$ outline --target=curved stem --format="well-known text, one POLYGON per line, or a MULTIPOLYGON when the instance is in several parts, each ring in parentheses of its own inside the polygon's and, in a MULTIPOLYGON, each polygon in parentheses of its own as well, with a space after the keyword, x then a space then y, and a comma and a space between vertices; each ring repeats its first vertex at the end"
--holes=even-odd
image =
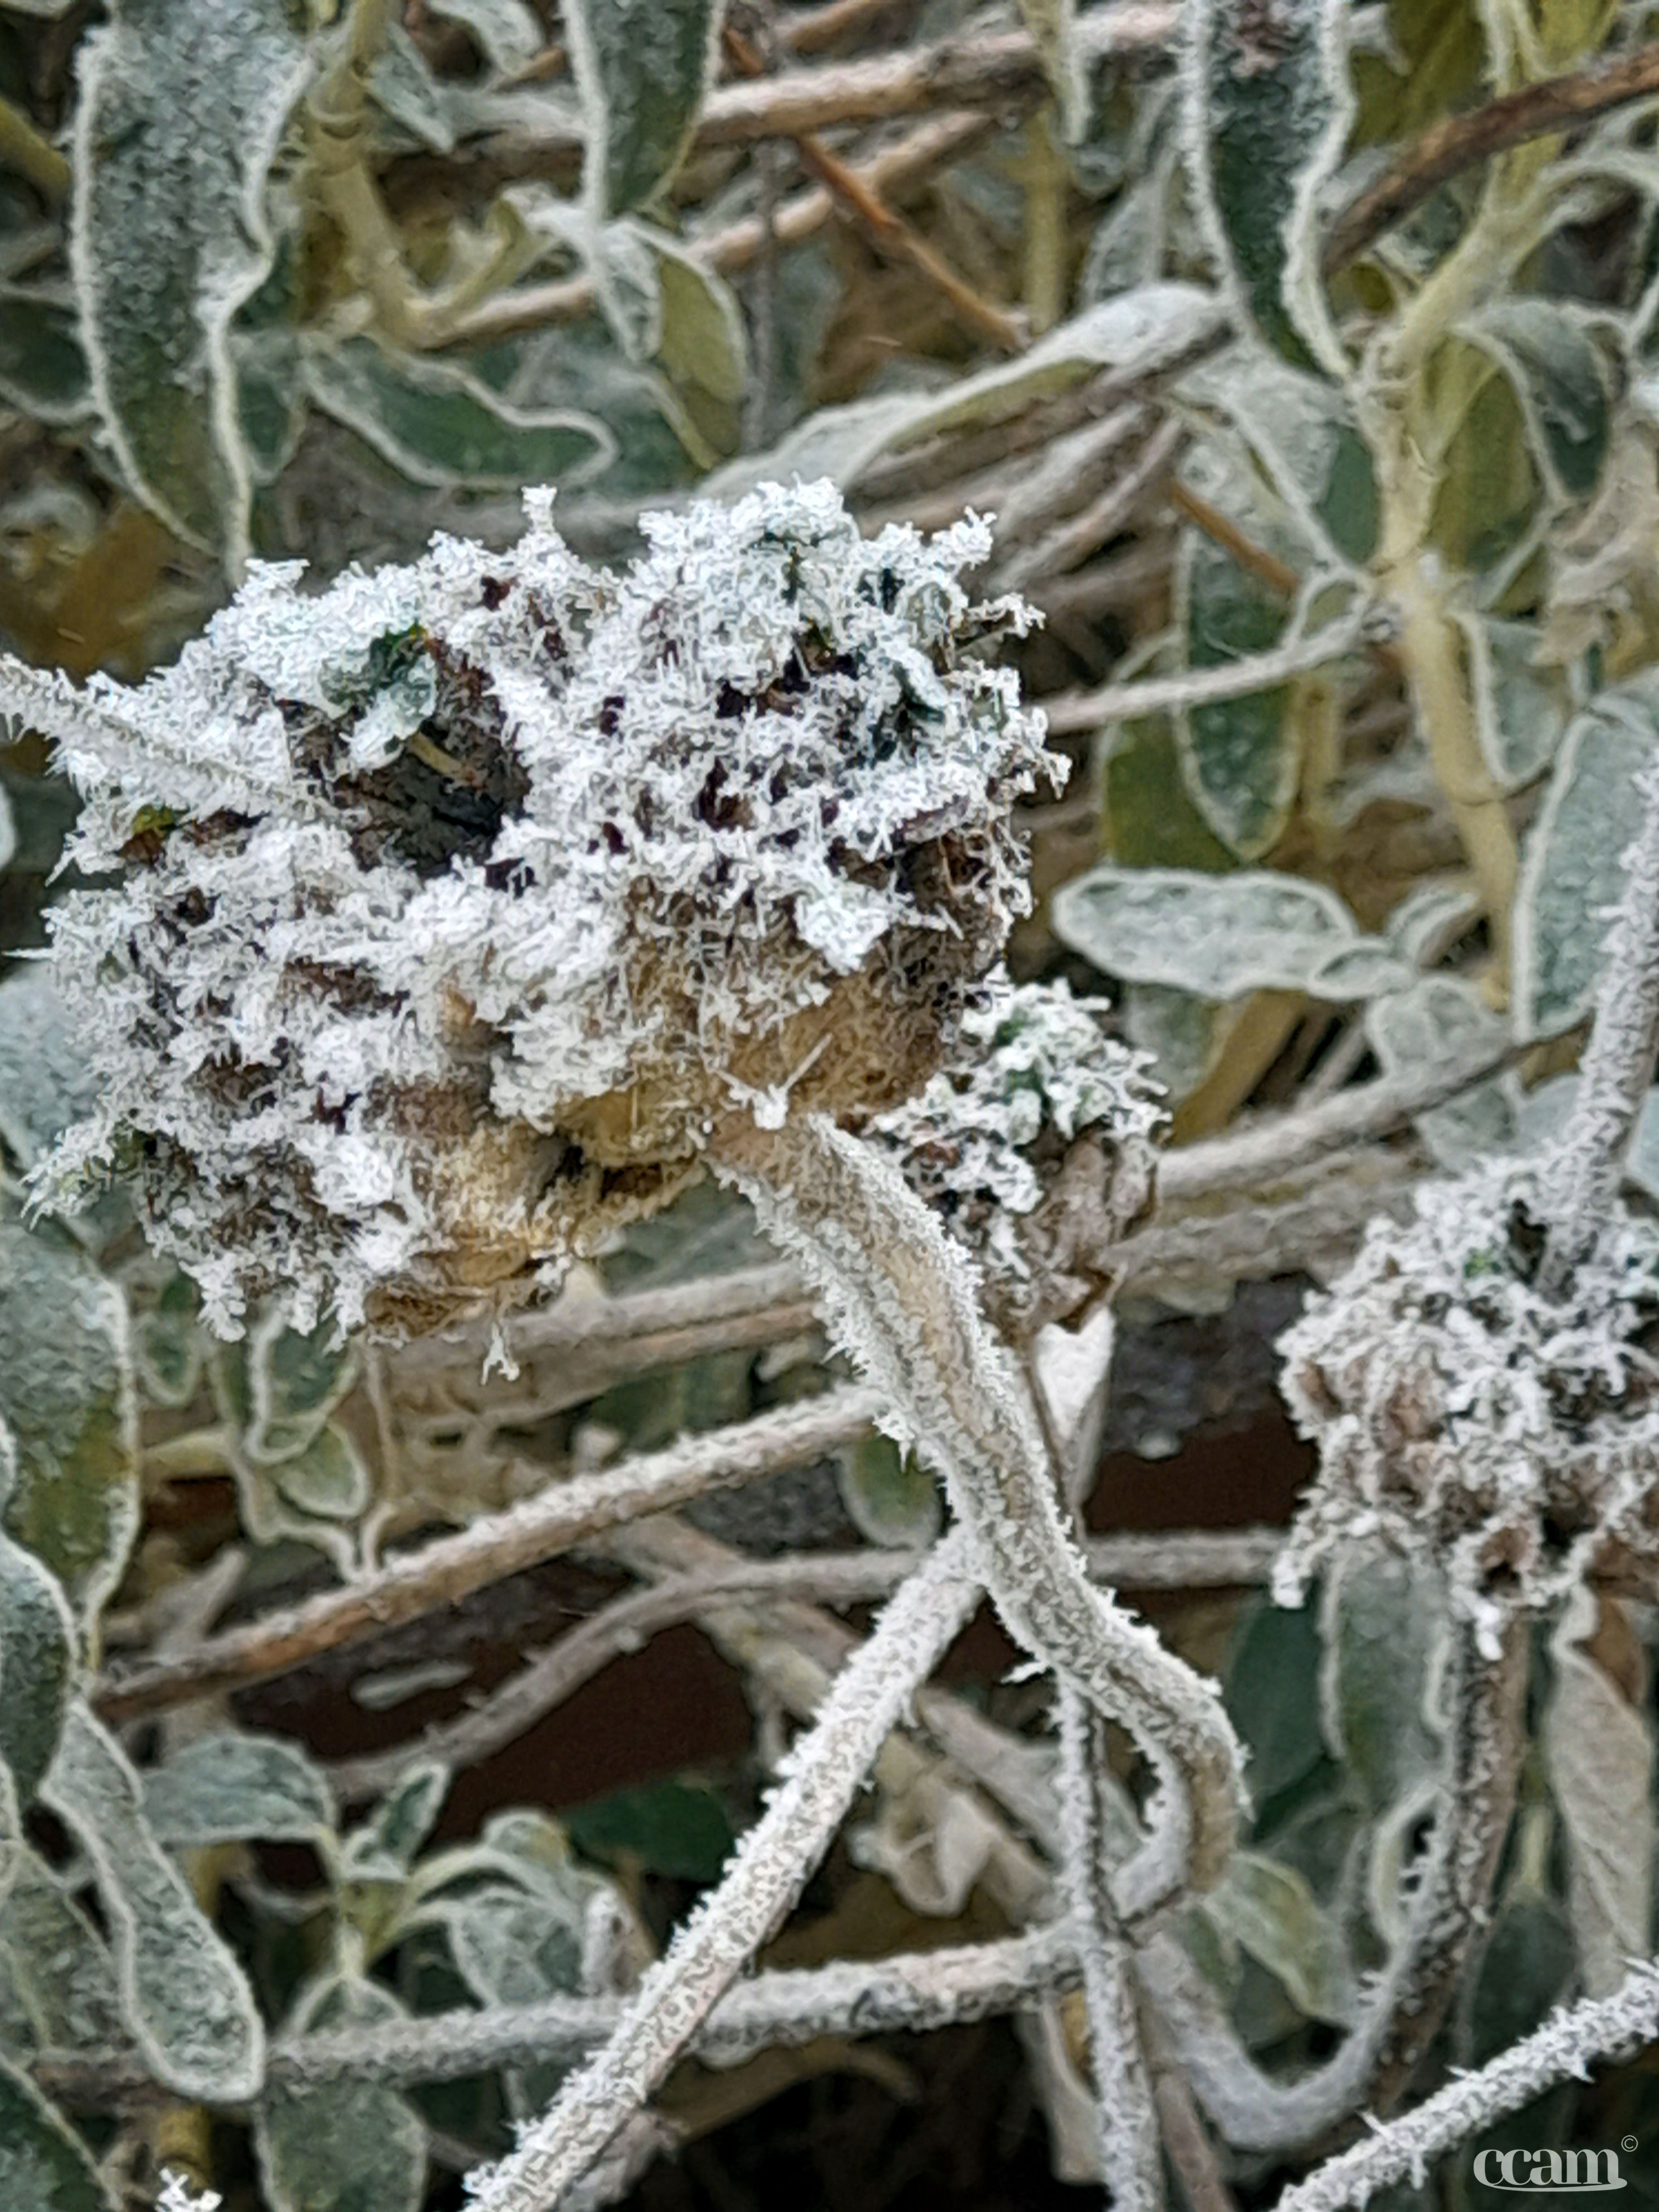
POLYGON ((1384 2107, 1404 2091, 1455 1995, 1472 1947, 1485 1927, 1487 1900, 1513 1806, 1521 1759, 1528 1665, 1528 1623, 1519 1618, 1506 1624, 1495 1659, 1480 1650, 1473 1626, 1456 1624, 1448 1678, 1448 1741, 1441 1804, 1406 1935, 1364 2018, 1331 2062, 1288 2086, 1263 2073, 1246 2057, 1187 1953, 1169 1938, 1158 1937, 1142 1952, 1141 1971, 1201 2103, 1225 2139, 1241 2151, 1276 2152, 1297 2148, 1328 2133, 1363 2106, 1384 2107))
POLYGON ((1218 1880, 1233 1845, 1241 1789, 1237 1745, 1213 1689, 1089 1583, 1085 1559, 1066 1529, 1027 1392, 1012 1355, 993 1338, 979 1311, 970 1264, 890 1164, 821 1115, 794 1117, 776 1132, 734 1122, 712 1148, 712 1164, 750 1197, 768 1232, 803 1262, 846 1348, 890 1410, 890 1422, 944 1474, 955 1510, 974 1540, 976 1568, 1012 1635, 1103 1714, 1128 1727, 1164 1783, 1161 1822, 1147 1843, 1115 1876, 1114 1903, 1125 1924, 1139 1923, 1188 1889, 1218 1880))
POLYGON ((871 1635, 837 1677, 811 1730, 798 1741, 762 1819, 744 1833, 720 1882, 680 1928, 666 1955, 647 1972, 604 2049, 562 2086, 552 2106, 524 2133, 518 2148, 500 2164, 470 2178, 473 2212, 549 2212, 603 2154, 620 2128, 643 2106, 753 1954, 787 1912, 827 1847, 886 1736, 978 1601, 961 1534, 948 1534, 892 1599, 871 1635))

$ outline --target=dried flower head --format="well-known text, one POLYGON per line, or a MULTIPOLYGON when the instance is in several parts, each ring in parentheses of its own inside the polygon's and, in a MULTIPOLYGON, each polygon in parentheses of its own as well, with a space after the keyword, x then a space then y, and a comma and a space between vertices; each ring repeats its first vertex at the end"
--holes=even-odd
POLYGON ((921 1093, 873 1119, 870 1133, 893 1153, 907 1179, 982 1266, 987 1294, 1000 1324, 1025 1331, 1074 1310, 1098 1284, 1103 1255, 1151 1197, 1153 1160, 1152 1134, 1164 1115, 1150 1055, 1131 1050, 1105 1032, 1106 1002, 1074 1000, 1066 981, 1017 987, 999 969, 963 1012, 957 1048, 921 1093))
POLYGON ((1455 1602, 1492 1639, 1506 1613, 1553 1604, 1617 1546, 1651 1557, 1659 1548, 1659 1229, 1617 1204, 1559 1297, 1544 1294, 1536 1280, 1547 1244, 1547 1163, 1490 1164, 1418 1194, 1413 1222, 1374 1224, 1353 1267, 1330 1293, 1317 1297, 1281 1340, 1284 1389, 1301 1429, 1319 1447, 1320 1468, 1277 1569, 1280 1601, 1297 1603, 1319 1560, 1346 1537, 1377 1531, 1403 1548, 1425 1551, 1446 1568, 1455 1602))
POLYGON ((198 1277, 212 1323, 234 1330, 252 1296, 283 1293, 294 1322, 422 1320, 562 1261, 682 1185, 716 1121, 737 1109, 778 1121, 796 1104, 854 1115, 887 1107, 924 1083, 1028 895, 1010 814, 1017 799, 1061 772, 1009 672, 976 657, 978 641, 1027 622, 1019 605, 971 605, 957 577, 989 551, 986 526, 971 519, 928 542, 905 527, 863 541, 833 487, 819 483, 645 519, 647 552, 619 574, 586 568, 551 528, 549 494, 527 498, 528 530, 509 552, 439 538, 424 559, 301 595, 298 566, 262 568, 175 665, 137 687, 57 692, 62 755, 89 797, 73 859, 113 884, 67 898, 55 912, 55 967, 106 1091, 100 1111, 66 1138, 48 1172, 56 1189, 111 1169, 132 1177, 155 1241, 198 1277))

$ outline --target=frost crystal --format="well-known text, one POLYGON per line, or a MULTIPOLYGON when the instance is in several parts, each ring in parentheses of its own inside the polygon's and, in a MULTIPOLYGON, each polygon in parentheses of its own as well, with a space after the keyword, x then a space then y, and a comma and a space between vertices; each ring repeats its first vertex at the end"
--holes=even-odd
POLYGON ((1659 1543, 1659 1227, 1617 1204, 1559 1297, 1545 1295, 1536 1279, 1547 1239, 1548 1163, 1491 1164, 1419 1194, 1413 1223, 1374 1224, 1352 1268, 1329 1294, 1316 1297, 1281 1341, 1284 1389, 1301 1428, 1320 1448, 1320 1470, 1277 1569, 1280 1601, 1296 1603, 1319 1560, 1347 1535, 1374 1531, 1445 1565, 1456 1602, 1491 1641, 1507 1612, 1553 1604, 1620 1547, 1651 1559, 1659 1543))
POLYGON ((88 798, 72 859, 108 883, 55 909, 55 966, 104 1096, 41 1171, 47 1197, 113 1172, 133 1179, 154 1239, 198 1278, 211 1323, 234 1331, 252 1297, 282 1293, 294 1324, 423 1322, 550 1269, 683 1183, 717 1120, 734 1111, 865 1113, 890 1105, 924 1083, 1028 896, 1010 814, 1017 799, 1063 773, 1007 672, 977 657, 978 641, 1027 622, 1019 605, 970 605, 957 574, 987 557, 988 531, 972 518, 930 541, 897 526, 866 543, 827 483, 644 519, 647 553, 620 574, 586 568, 551 529, 550 495, 527 498, 528 530, 507 553, 440 537, 423 560, 302 595, 296 566, 264 567, 173 667, 138 686, 53 690, 64 758, 88 798))
POLYGON ((1151 1191, 1151 1134, 1164 1117, 1149 1055, 1132 1051, 1104 1033, 1105 1001, 1073 1000, 1066 982, 1015 987, 1000 969, 963 1014, 957 1050, 919 1096, 875 1118, 871 1133, 892 1153, 907 1179, 987 1270, 992 1299, 1024 1326, 1079 1303, 1083 1289, 1070 1279, 1086 1261, 1084 1238, 1103 1247, 1140 1210, 1151 1191))

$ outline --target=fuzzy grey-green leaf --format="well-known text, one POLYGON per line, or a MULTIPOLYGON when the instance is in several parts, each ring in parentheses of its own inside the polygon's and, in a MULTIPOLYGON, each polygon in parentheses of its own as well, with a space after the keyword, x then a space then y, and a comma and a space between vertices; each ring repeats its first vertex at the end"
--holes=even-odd
MULTIPOLYGON (((1188 708, 1176 722, 1183 772, 1190 793, 1211 829, 1242 859, 1255 859, 1274 843, 1284 828, 1295 793, 1298 764, 1295 726, 1289 710, 1291 686, 1283 683, 1237 697, 1188 708)), ((1273 647, 1282 638, 1288 611, 1282 597, 1269 591, 1209 538, 1189 533, 1183 545, 1181 574, 1189 666, 1195 672, 1224 665, 1273 647)))
POLYGON ((194 1846, 248 1839, 313 1843, 336 1823, 336 1808, 326 1778, 300 1745, 289 1738, 238 1732, 202 1735, 143 1778, 144 1814, 158 1840, 171 1846, 194 1846))
POLYGON ((360 436, 412 482, 434 486, 507 487, 580 477, 602 468, 614 455, 615 443, 598 419, 568 410, 518 410, 501 400, 477 378, 451 364, 392 354, 368 339, 353 339, 336 346, 309 349, 304 358, 304 381, 314 404, 360 436))
POLYGON ((113 1739, 77 1699, 70 1707, 56 1759, 42 1789, 43 1798, 70 1827, 94 1869, 115 1959, 125 2021, 155 2077, 185 2097, 216 2102, 240 2102, 256 2094, 264 2072, 264 2033, 252 1994, 234 1957, 201 1910, 181 1873, 161 1846, 143 1817, 142 1784, 113 1739))
POLYGON ((123 1570, 139 1516, 137 1419, 125 1308, 119 1291, 60 1230, 27 1231, 16 1220, 0 1219, 0 1416, 9 1424, 16 1450, 16 1478, 3 1516, 6 1531, 52 1569, 82 1623, 92 1623, 123 1570))
POLYGON ((651 199, 670 180, 684 154, 712 73, 720 10, 714 0, 567 0, 563 18, 574 73, 582 98, 588 131, 586 187, 590 208, 599 221, 631 211, 651 199))
POLYGON ((9 2212, 116 2212, 115 2201, 104 2185, 90 2154, 64 2117, 41 2096, 24 2074, 0 2053, 0 2200, 9 2212))
POLYGON ((0 1530, 0 1759, 9 1770, 20 1809, 27 1808, 51 1763, 60 1733, 75 1672, 76 1624, 60 1584, 39 1559, 0 1530))
POLYGON ((87 35, 79 50, 80 95, 73 144, 74 201, 70 251, 94 403, 107 442, 132 490, 180 536, 221 551, 234 567, 246 553, 252 479, 240 433, 230 331, 237 310, 269 273, 276 246, 265 205, 266 180, 311 64, 287 0, 219 0, 210 8, 178 9, 167 0, 118 0, 106 23, 87 35))
MULTIPOLYGON (((416 2212, 423 2194, 427 2165, 424 2128, 409 2102, 395 2091, 374 2084, 346 2081, 301 2092, 276 2089, 262 2102, 256 2118, 255 2139, 263 2184, 273 2212, 416 2212)), ((365 1978, 328 1978, 303 1993, 289 2024, 292 2033, 373 2027, 404 2017, 404 2008, 390 1990, 365 1978)))

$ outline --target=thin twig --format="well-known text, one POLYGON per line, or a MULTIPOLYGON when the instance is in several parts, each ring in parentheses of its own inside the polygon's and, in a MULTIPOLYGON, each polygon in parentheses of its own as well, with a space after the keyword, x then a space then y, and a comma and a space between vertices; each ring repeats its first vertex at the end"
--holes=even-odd
POLYGON ((666 1955, 649 1970, 601 2052, 565 2083, 550 2109, 522 2133, 517 2149, 499 2165, 470 2178, 469 2189, 480 2212, 542 2212, 586 2172, 625 2120, 646 2103, 718 2001, 787 1912, 827 1847, 884 1740, 978 1601, 977 1587, 965 1574, 968 1545, 957 1531, 945 1538, 890 1602, 870 1636, 838 1676, 811 1729, 793 1747, 784 1778, 758 1821, 744 1833, 719 1884, 680 1927, 666 1955))
MULTIPOLYGON (((723 2064, 768 2045, 797 2045, 829 2033, 857 2036, 928 2030, 1014 2009, 1037 1991, 1068 1985, 1077 1977, 1070 1930, 1062 1925, 1000 1940, 799 1969, 763 1970, 728 1990, 690 2043, 691 2052, 723 2064)), ((272 2046, 265 2077, 270 2086, 301 2091, 347 2080, 401 2087, 463 2079, 502 2069, 578 2061, 616 2032, 626 1999, 558 1996, 524 2005, 469 2008, 313 2033, 272 2046)), ((100 2109, 172 2094, 152 2082, 136 2052, 123 2051, 44 2054, 30 2069, 43 2091, 75 2109, 100 2109)))
POLYGON ((0 167, 21 175, 48 201, 55 204, 68 196, 71 181, 71 168, 67 158, 46 139, 21 109, 9 100, 0 96, 0 167))
MULTIPOLYGON (((802 165, 836 196, 879 251, 907 261, 943 296, 960 319, 1006 352, 1018 353, 1029 343, 1030 332, 1024 320, 985 300, 914 227, 891 210, 865 179, 831 150, 811 128, 790 128, 802 165)), ((794 80, 769 77, 764 57, 728 21, 722 33, 726 56, 743 75, 769 89, 786 87, 794 80)))
POLYGON ((1327 276, 1342 269, 1452 177, 1516 145, 1659 93, 1659 44, 1650 44, 1622 55, 1600 58, 1578 70, 1523 88, 1478 108, 1443 119, 1421 133, 1334 220, 1322 248, 1322 264, 1327 276))
POLYGON ((1281 646, 1210 669, 1109 685, 1089 692, 1061 694, 1043 702, 1050 731, 1060 735, 1088 732, 1110 722, 1243 696, 1323 665, 1365 645, 1368 635, 1364 612, 1342 617, 1309 635, 1299 636, 1281 646))
POLYGON ((505 1512, 482 1517, 460 1532, 392 1559, 356 1582, 212 1638, 186 1653, 105 1676, 94 1691, 92 1703, 106 1719, 123 1720, 286 1672, 324 1651, 431 1612, 641 1515, 685 1503, 709 1490, 753 1481, 854 1443, 866 1433, 878 1406, 871 1393, 843 1386, 811 1401, 776 1409, 620 1463, 598 1474, 556 1479, 535 1498, 505 1512))
MULTIPOLYGON (((581 317, 593 311, 598 295, 591 276, 582 275, 512 290, 448 319, 434 343, 444 349, 477 346, 581 317)), ((707 267, 728 276, 749 266, 767 250, 769 238, 783 247, 798 244, 812 236, 831 220, 837 204, 835 195, 821 185, 783 202, 769 224, 753 216, 693 242, 695 257, 707 267)), ((855 174, 877 196, 897 192, 963 154, 995 127, 992 119, 979 112, 955 112, 934 118, 859 167, 855 174)))
POLYGON ((1618 1990, 1557 2011, 1543 2026, 1476 2071, 1461 2075, 1411 2112, 1381 2127, 1281 2194, 1273 2212, 1342 2212, 1342 2208, 1361 2206, 1389 2185, 1406 2181, 1420 2190, 1431 2161, 1525 2106, 1560 2081, 1587 2079, 1592 2066, 1627 2061, 1659 2039, 1659 1960, 1636 1963, 1618 1990))
POLYGON ((1500 1073, 1518 1057, 1522 1048, 1507 1044, 1476 1056, 1440 1063, 1413 1063, 1398 1072, 1337 1093, 1305 1109, 1293 1109, 1165 1153, 1159 1161, 1158 1188, 1166 1197, 1188 1201, 1229 1189, 1243 1191, 1260 1180, 1280 1181, 1290 1172, 1364 1139, 1387 1135, 1419 1115, 1500 1073))

